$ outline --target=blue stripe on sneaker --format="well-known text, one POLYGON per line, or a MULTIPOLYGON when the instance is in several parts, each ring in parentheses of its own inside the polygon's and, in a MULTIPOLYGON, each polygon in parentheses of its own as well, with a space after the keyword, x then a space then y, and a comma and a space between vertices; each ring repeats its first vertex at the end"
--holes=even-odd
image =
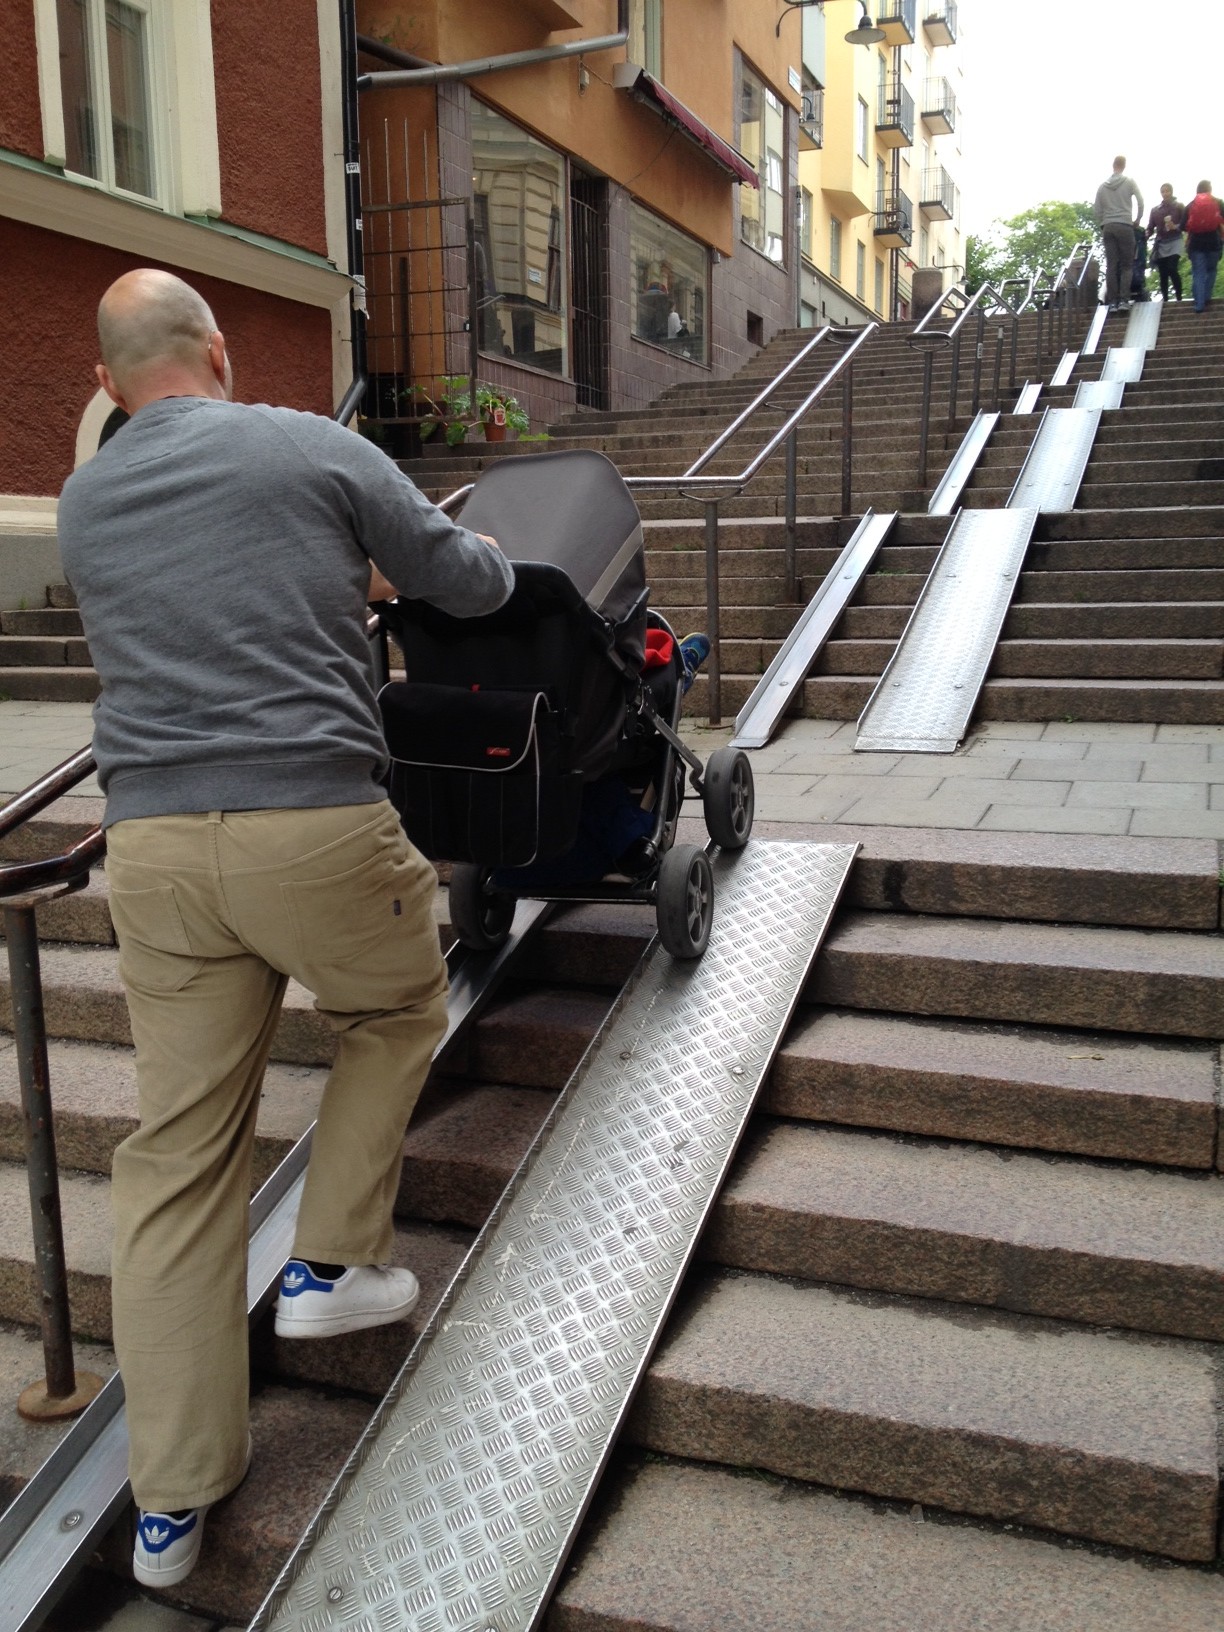
POLYGON ((288 1261, 282 1275, 280 1291, 282 1296, 292 1298, 310 1291, 329 1293, 333 1291, 336 1283, 317 1278, 305 1262, 295 1259, 288 1261))

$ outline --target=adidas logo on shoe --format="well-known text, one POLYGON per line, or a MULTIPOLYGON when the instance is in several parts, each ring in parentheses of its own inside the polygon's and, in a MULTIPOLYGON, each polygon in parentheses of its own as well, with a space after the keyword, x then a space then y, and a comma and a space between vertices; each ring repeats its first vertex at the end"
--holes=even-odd
POLYGON ((404 1319, 418 1303, 420 1285, 411 1271, 384 1266, 354 1266, 345 1268, 333 1277, 319 1273, 304 1260, 291 1259, 284 1269, 276 1308, 275 1325, 276 1335, 287 1338, 325 1337, 374 1327, 404 1319))
POLYGON ((133 1572, 140 1585, 156 1588, 173 1586, 185 1579, 197 1562, 203 1538, 203 1516, 207 1508, 197 1508, 174 1514, 139 1511, 133 1560, 133 1572))

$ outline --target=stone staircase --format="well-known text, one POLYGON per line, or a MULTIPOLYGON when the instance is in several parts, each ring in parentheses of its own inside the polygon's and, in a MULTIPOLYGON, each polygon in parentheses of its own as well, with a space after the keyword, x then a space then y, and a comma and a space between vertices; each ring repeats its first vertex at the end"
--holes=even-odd
MULTIPOLYGON (((1220 1170, 1219 1038, 1224 1002, 1219 846, 1212 842, 827 828, 820 837, 865 839, 863 854, 650 1369, 546 1624, 556 1632, 756 1626, 763 1632, 1035 1632, 1209 1632, 1224 1623, 1218 1430, 1224 1345, 1224 1175, 1220 1170)), ((204 1562, 176 1596, 188 1609, 236 1623, 251 1614, 645 945, 652 921, 640 908, 572 908, 551 922, 449 1076, 433 1081, 405 1141, 395 1256, 418 1270, 425 1292, 413 1326, 308 1344, 278 1343, 265 1319, 253 1340, 255 1465, 245 1486, 210 1516, 204 1562)), ((112 1149, 135 1123, 132 1065, 101 870, 88 891, 42 911, 46 998, 74 1316, 86 1364, 109 1366, 107 1182, 112 1149)), ((0 1354, 14 1389, 40 1372, 13 1048, 0 1046, 0 1354)), ((290 989, 261 1106, 256 1165, 262 1178, 311 1119, 330 1052, 329 1034, 304 993, 290 989)), ((57 1437, 11 1419, 0 1458, 4 1489, 14 1491, 57 1437)), ((60 845, 97 813, 75 799, 8 844, 8 854, 60 845)), ((131 1541, 121 1534, 104 1556, 121 1573, 131 1541)))

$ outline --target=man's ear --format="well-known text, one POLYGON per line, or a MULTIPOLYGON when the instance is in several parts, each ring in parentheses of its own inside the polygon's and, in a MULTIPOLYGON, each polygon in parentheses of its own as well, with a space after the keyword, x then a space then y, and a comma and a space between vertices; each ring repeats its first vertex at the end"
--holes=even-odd
POLYGON ((118 389, 110 372, 104 364, 99 363, 95 369, 96 376, 103 391, 125 412, 130 412, 126 401, 118 389))
POLYGON ((210 366, 214 376, 224 393, 228 394, 227 363, 224 335, 219 331, 213 331, 208 341, 208 354, 210 366))

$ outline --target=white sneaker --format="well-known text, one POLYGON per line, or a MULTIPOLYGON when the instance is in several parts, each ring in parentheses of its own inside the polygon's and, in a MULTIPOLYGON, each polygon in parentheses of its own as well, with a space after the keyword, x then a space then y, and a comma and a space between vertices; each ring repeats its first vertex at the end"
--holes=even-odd
MULTIPOLYGON (((154 1589, 163 1589, 178 1585, 192 1572, 198 1560, 202 1544, 205 1517, 212 1503, 182 1511, 175 1515, 138 1509, 136 1535, 133 1556, 133 1575, 140 1585, 154 1589)), ((243 1480, 251 1466, 252 1446, 249 1434, 243 1480)))
POLYGON ((334 1281, 318 1278, 305 1262, 291 1258, 283 1272, 275 1319, 276 1335, 287 1338, 317 1338, 361 1330, 401 1320, 409 1314, 419 1300, 420 1286, 410 1270, 383 1266, 350 1266, 334 1281))

